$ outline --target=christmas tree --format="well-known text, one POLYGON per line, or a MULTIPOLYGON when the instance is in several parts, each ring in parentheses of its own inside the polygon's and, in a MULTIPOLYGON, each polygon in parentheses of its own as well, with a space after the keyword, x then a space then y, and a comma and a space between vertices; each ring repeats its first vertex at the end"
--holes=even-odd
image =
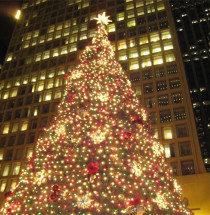
POLYGON ((1 210, 2 214, 29 215, 60 214, 65 215, 82 214, 86 215, 131 214, 191 214, 181 200, 181 189, 174 178, 171 170, 165 161, 162 145, 151 135, 150 126, 145 110, 140 107, 139 101, 132 89, 129 81, 120 65, 115 59, 115 55, 107 35, 106 25, 110 22, 104 13, 97 18, 97 31, 90 45, 81 53, 79 65, 66 75, 67 84, 63 98, 58 107, 58 113, 53 122, 45 132, 44 136, 39 138, 36 145, 35 153, 22 172, 16 188, 6 193, 4 206, 1 210))

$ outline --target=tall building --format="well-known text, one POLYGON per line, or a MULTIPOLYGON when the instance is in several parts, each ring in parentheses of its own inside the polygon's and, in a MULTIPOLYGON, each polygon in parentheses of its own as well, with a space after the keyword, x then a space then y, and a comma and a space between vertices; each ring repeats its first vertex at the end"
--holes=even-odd
POLYGON ((210 73, 209 69, 210 63, 210 27, 209 23, 210 19, 210 3, 208 0, 188 1, 181 0, 179 1, 174 0, 170 0, 170 2, 180 45, 186 73, 192 103, 193 107, 196 124, 197 131, 201 149, 202 154, 207 171, 210 172, 210 73))
POLYGON ((53 0, 30 0, 22 5, 22 17, 17 23, 7 52, 6 59, 3 65, 3 70, 0 75, 0 188, 1 194, 15 186, 20 170, 24 166, 27 157, 33 155, 34 144, 39 136, 43 134, 43 128, 48 126, 56 113, 56 109, 63 93, 65 83, 64 76, 66 72, 71 70, 78 61, 79 55, 84 48, 90 41, 96 29, 96 23, 94 19, 98 13, 106 11, 112 21, 108 26, 109 37, 116 52, 117 59, 126 71, 134 89, 142 104, 148 111, 153 133, 160 142, 164 144, 166 158, 173 168, 174 173, 177 177, 195 175, 206 172, 203 164, 194 120, 192 107, 183 64, 173 21, 168 2, 161 0, 74 0, 57 1, 53 0))

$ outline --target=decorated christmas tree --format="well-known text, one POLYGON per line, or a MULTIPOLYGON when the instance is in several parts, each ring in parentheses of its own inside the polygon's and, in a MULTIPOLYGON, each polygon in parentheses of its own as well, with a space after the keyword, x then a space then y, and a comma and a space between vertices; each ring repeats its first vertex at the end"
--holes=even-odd
POLYGON ((79 64, 66 75, 67 84, 63 98, 58 107, 58 112, 53 122, 42 137, 37 141, 35 152, 22 172, 15 190, 5 193, 5 204, 1 210, 1 214, 30 215, 60 214, 65 215, 88 215, 139 214, 169 214, 192 214, 182 202, 181 189, 173 177, 172 171, 165 161, 162 145, 151 135, 150 124, 145 110, 140 106, 139 101, 132 89, 130 82, 121 66, 115 59, 115 55, 107 35, 106 25, 110 22, 104 13, 97 18, 97 31, 91 42, 81 54, 79 64))

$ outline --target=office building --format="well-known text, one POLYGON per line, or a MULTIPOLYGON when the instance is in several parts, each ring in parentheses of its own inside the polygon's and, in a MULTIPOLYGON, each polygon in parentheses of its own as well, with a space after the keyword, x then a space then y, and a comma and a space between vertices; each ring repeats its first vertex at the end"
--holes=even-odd
POLYGON ((210 27, 209 23, 210 19, 210 3, 208 0, 190 1, 183 1, 185 0, 178 1, 174 0, 170 0, 171 7, 177 32, 185 68, 194 113, 197 131, 202 154, 205 165, 208 172, 210 172, 210 73, 209 69, 210 63, 210 49, 209 51, 210 43, 210 27))

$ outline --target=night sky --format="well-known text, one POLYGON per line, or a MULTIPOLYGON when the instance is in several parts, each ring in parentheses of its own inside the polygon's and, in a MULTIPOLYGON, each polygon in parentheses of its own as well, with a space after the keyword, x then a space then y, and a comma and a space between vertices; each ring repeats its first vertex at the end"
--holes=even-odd
POLYGON ((0 63, 2 63, 5 54, 14 28, 15 24, 16 21, 14 17, 16 13, 17 10, 21 8, 20 7, 22 0, 0 0, 0 63))

